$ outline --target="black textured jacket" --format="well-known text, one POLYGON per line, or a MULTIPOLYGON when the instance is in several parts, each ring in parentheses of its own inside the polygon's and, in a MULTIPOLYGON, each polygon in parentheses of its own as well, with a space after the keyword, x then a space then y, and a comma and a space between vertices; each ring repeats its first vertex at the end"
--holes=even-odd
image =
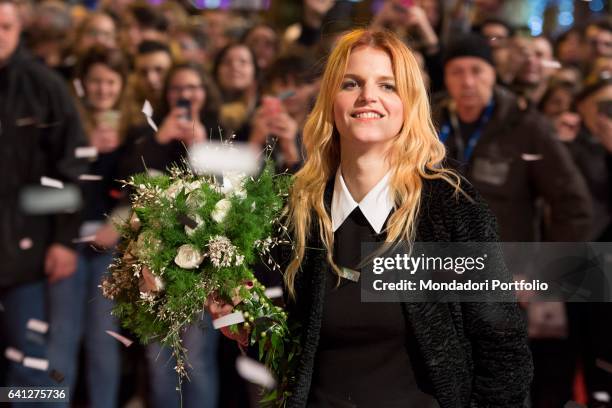
POLYGON ((22 49, 18 49, 4 66, 0 67, 0 173, 2 177, 0 184, 0 289, 44 278, 44 258, 47 249, 53 242, 72 247, 72 240, 78 236, 80 217, 78 213, 36 216, 25 214, 19 207, 19 195, 24 187, 40 185, 40 177, 45 176, 67 182, 77 183, 79 175, 86 172, 87 162, 74 156, 76 147, 87 145, 77 110, 65 83, 58 75, 38 62, 22 49), (31 241, 30 247, 19 247, 23 239, 31 241))
MULTIPOLYGON (((411 360, 419 388, 435 396, 441 408, 460 407, 522 407, 527 396, 532 377, 532 359, 528 348, 524 318, 515 303, 403 303, 403 310, 409 335, 406 339, 406 347, 411 360)), ((483 242, 497 241, 496 220, 472 186, 462 182, 462 188, 475 202, 460 194, 454 196, 454 188, 444 181, 439 180, 431 181, 425 180, 418 219, 416 241, 425 242, 464 242, 468 241, 483 242)), ((288 403, 289 407, 305 407, 308 400, 320 333, 325 290, 325 277, 329 267, 325 251, 319 250, 323 247, 317 230, 311 232, 303 264, 295 283, 297 303, 288 304, 291 318, 298 320, 302 327, 300 336, 302 349, 295 374, 296 380, 288 403)), ((329 182, 325 199, 329 211, 334 184, 329 182)))

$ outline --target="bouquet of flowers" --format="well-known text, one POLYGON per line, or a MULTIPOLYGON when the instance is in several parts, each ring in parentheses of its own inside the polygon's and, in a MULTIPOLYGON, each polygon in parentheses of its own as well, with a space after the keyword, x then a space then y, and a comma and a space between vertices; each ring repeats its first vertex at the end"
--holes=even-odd
POLYGON ((221 177, 195 175, 187 166, 171 168, 168 175, 155 175, 139 174, 124 182, 133 189, 131 215, 118 226, 123 238, 119 248, 120 255, 109 268, 109 273, 101 285, 104 296, 115 301, 114 313, 126 327, 138 336, 142 342, 157 341, 172 348, 179 378, 187 375, 185 351, 181 343, 181 332, 203 312, 207 300, 212 296, 221 297, 236 304, 233 320, 227 323, 230 330, 237 330, 236 323, 243 322, 249 330, 249 345, 259 344, 259 357, 273 372, 277 371, 284 353, 284 340, 288 335, 287 316, 283 309, 274 305, 266 295, 264 286, 256 280, 250 266, 261 258, 272 268, 279 268, 270 255, 270 248, 278 244, 286 232, 279 220, 290 179, 286 174, 275 175, 272 163, 268 162, 263 171, 256 177, 226 173, 221 177))

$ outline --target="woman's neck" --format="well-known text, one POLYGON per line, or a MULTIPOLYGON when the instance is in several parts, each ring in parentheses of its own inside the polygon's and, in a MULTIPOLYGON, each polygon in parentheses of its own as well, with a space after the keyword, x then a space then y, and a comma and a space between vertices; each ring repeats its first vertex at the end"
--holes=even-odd
POLYGON ((355 156, 343 154, 340 166, 344 181, 351 195, 356 202, 360 202, 387 173, 389 170, 389 166, 386 157, 372 151, 372 153, 355 156))

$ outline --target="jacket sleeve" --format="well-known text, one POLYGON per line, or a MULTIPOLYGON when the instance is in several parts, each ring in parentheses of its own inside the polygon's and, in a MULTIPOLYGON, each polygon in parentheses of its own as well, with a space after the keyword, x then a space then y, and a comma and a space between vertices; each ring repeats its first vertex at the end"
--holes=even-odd
MULTIPOLYGON (((473 381, 469 407, 523 407, 528 395, 533 371, 532 357, 527 342, 527 335, 525 318, 516 302, 468 302, 461 303, 465 332, 472 346, 473 370, 473 381)), ((455 220, 461 220, 458 231, 462 231, 460 235, 465 238, 464 231, 468 231, 468 242, 498 242, 498 236, 496 219, 485 203, 471 186, 462 183, 463 190, 475 201, 459 198, 455 220)), ((510 280, 509 273, 503 261, 503 255, 499 246, 491 246, 488 262, 493 262, 494 266, 491 278, 510 280)))
MULTIPOLYGON (((50 105, 46 122, 49 126, 43 129, 44 133, 45 146, 47 151, 45 175, 77 186, 79 176, 87 171, 88 164, 84 159, 76 157, 76 148, 87 145, 84 132, 79 115, 74 102, 63 82, 54 77, 50 77, 49 90, 50 94, 50 105)), ((77 237, 81 220, 81 212, 58 214, 53 216, 53 224, 51 242, 61 244, 68 247, 74 247, 72 240, 77 237)))
POLYGON ((589 239, 593 214, 590 193, 582 175, 568 151, 556 137, 554 129, 550 123, 540 115, 532 113, 530 120, 532 151, 539 159, 531 162, 529 168, 531 175, 530 179, 534 181, 536 190, 540 196, 544 198, 551 210, 550 224, 546 234, 546 240, 563 242, 584 241, 589 239))

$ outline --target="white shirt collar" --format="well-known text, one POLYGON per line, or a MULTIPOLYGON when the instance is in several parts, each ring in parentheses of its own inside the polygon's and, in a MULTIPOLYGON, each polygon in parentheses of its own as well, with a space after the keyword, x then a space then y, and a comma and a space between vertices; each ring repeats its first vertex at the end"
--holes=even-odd
POLYGON ((376 233, 380 233, 387 218, 394 206, 394 202, 391 195, 389 186, 390 172, 387 173, 367 194, 360 203, 355 202, 348 189, 344 181, 340 168, 338 168, 335 179, 331 208, 332 227, 334 232, 339 228, 354 209, 358 206, 376 233))

